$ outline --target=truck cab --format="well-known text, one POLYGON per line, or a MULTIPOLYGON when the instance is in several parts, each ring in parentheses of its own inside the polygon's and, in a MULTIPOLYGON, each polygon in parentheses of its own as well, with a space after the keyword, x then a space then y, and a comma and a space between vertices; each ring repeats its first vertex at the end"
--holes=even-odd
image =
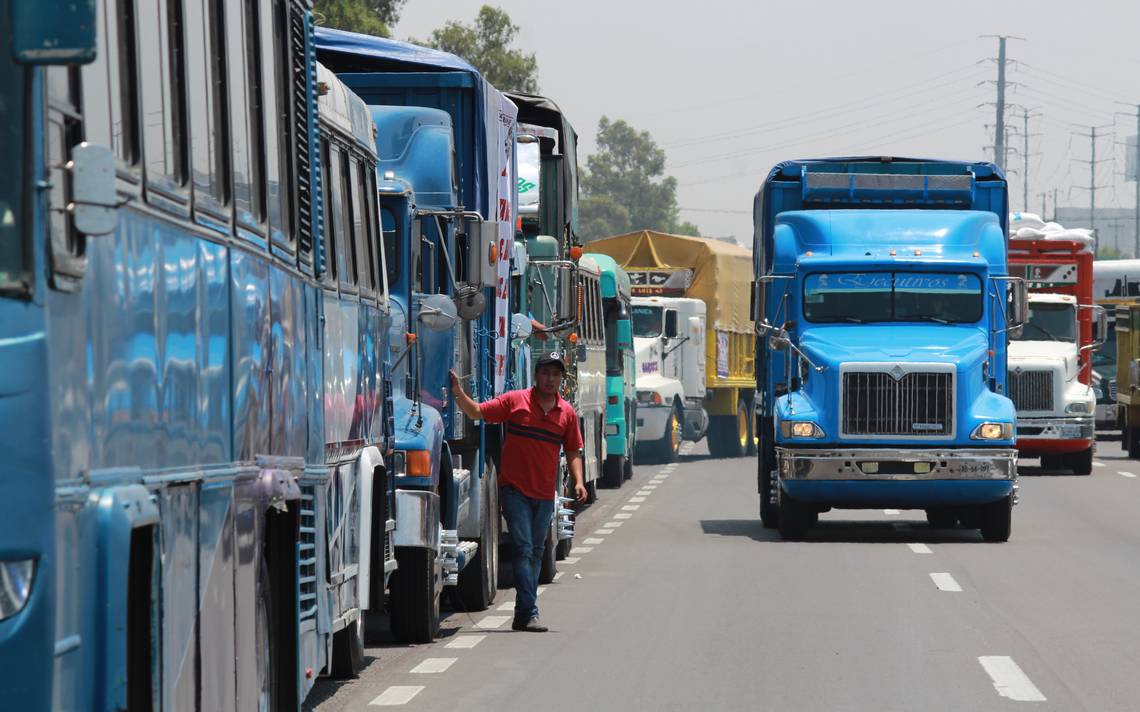
MULTIPOLYGON (((1095 398, 1091 385, 1079 378, 1088 365, 1091 349, 1099 347, 1100 342, 1093 342, 1088 349, 1081 346, 1078 313, 1081 307, 1073 295, 1033 293, 1029 295, 1029 317, 1021 331, 1010 336, 1008 362, 1008 393, 1017 409, 1017 445, 1020 456, 1027 457, 1040 456, 1045 469, 1070 469, 1077 475, 1090 475, 1095 444, 1094 425, 1095 398)), ((1095 330, 1103 333, 1104 326, 1095 330)))
POLYGON ((705 346, 706 306, 703 300, 677 297, 633 297, 631 301, 631 318, 637 373, 637 439, 640 448, 648 457, 669 463, 677 459, 682 440, 698 441, 706 432, 709 420, 703 404, 705 395, 705 346))
POLYGON ((877 508, 924 509, 932 526, 979 527, 985 540, 1007 540, 1016 493, 1015 410, 1005 391, 1007 330, 1025 319, 1025 283, 1006 274, 1006 186, 1000 172, 991 165, 870 158, 790 162, 775 167, 757 197, 755 317, 758 339, 758 385, 763 396, 759 474, 762 520, 786 538, 800 538, 830 508, 877 508))

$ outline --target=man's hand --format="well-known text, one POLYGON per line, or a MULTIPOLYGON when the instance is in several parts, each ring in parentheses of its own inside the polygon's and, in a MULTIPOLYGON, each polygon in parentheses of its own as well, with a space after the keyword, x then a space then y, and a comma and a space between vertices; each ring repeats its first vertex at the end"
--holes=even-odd
POLYGON ((547 334, 547 327, 536 319, 532 318, 531 320, 532 330, 532 334, 541 341, 546 341, 548 337, 547 334))
POLYGON ((574 485, 575 499, 580 503, 585 503, 588 498, 588 492, 585 486, 580 481, 574 485))
POLYGON ((450 373, 451 388, 453 393, 460 392, 463 390, 459 381, 459 378, 453 368, 449 373, 450 373))

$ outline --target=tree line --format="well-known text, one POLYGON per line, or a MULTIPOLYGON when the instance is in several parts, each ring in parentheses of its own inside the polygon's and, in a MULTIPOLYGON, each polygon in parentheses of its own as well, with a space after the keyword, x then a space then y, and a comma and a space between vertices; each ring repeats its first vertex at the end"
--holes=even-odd
MULTIPOLYGON (((690 235, 700 235, 699 227, 690 222, 680 220, 676 194, 677 180, 666 174, 666 155, 648 131, 638 130, 622 119, 612 120, 603 114, 598 123, 596 137, 597 150, 587 158, 581 177, 580 232, 586 241, 642 229, 648 229, 690 235)), ((520 29, 502 9, 484 4, 471 24, 449 19, 424 40, 408 39, 413 43, 449 52, 467 60, 492 84, 503 90, 534 94, 539 92, 537 57, 514 46, 520 29)), ((319 25, 382 37, 390 37, 407 0, 316 0, 314 10, 319 25)))

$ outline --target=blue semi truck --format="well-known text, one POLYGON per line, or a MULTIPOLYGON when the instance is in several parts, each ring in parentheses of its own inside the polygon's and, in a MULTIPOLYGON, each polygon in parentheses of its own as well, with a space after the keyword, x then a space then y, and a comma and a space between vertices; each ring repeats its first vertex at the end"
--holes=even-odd
POLYGON ((1006 335, 1025 321, 1026 293, 1023 281, 1008 276, 1006 262, 1007 181, 992 164, 881 158, 848 158, 784 162, 770 172, 755 200, 753 316, 757 332, 758 431, 761 435, 758 468, 761 519, 787 539, 801 538, 830 508, 877 508, 924 509, 931 526, 979 528, 986 541, 1007 541, 1016 497, 1015 409, 1006 392, 1006 335))

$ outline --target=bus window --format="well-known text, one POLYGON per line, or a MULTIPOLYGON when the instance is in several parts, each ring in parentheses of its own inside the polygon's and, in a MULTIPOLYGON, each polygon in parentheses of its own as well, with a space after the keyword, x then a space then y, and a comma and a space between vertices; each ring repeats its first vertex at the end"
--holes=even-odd
POLYGON ((190 113, 192 178, 195 206, 218 212, 229 203, 228 122, 224 112, 223 84, 222 75, 225 65, 221 0, 185 0, 187 35, 190 41, 187 46, 187 63, 188 108, 190 113))
POLYGON ((181 4, 178 0, 151 0, 136 3, 134 9, 137 19, 137 56, 143 60, 138 63, 139 94, 141 99, 143 154, 148 184, 170 191, 186 183, 186 131, 184 89, 184 52, 181 4))
POLYGON ((395 213, 389 208, 381 205, 380 211, 382 236, 384 247, 384 256, 387 273, 387 279, 389 288, 398 281, 400 272, 400 263, 401 257, 398 225, 395 213))
MULTIPOLYGON (((0 58, 0 154, 7 157, 0 175, 0 291, 17 290, 24 291, 30 287, 30 273, 27 257, 26 233, 22 233, 23 184, 26 149, 24 137, 25 117, 23 105, 25 73, 23 68, 13 63, 9 56, 5 55, 0 58)), ((7 37, 8 12, 0 15, 0 35, 7 37)))

